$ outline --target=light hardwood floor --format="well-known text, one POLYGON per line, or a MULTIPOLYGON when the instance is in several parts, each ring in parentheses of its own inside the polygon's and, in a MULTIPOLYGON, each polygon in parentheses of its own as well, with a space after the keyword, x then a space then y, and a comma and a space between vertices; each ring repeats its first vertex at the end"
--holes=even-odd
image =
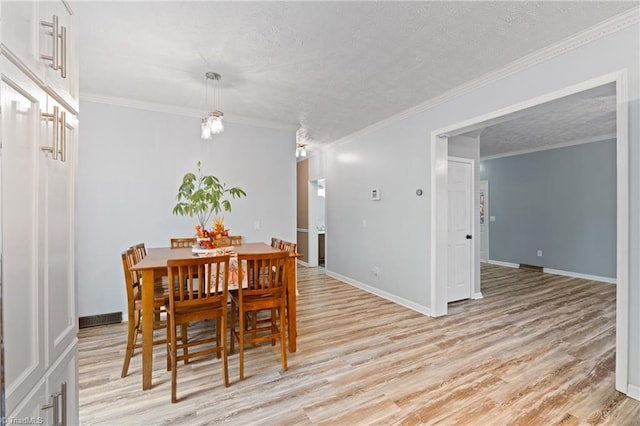
POLYGON ((298 330, 298 353, 288 355, 289 371, 281 371, 277 344, 246 348, 245 381, 238 382, 238 354, 229 357, 231 387, 224 388, 219 360, 214 357, 178 367, 178 403, 170 404, 170 380, 163 347, 154 348, 153 390, 141 392, 141 369, 139 353, 132 360, 127 379, 120 376, 127 327, 122 324, 80 330, 80 417, 82 424, 132 425, 137 424, 203 425, 223 422, 234 424, 325 424, 560 425, 599 424, 640 425, 640 403, 614 390, 615 330, 615 285, 488 265, 482 265, 482 291, 485 299, 450 303, 450 315, 439 318, 427 317, 323 275, 322 269, 299 267, 298 330))

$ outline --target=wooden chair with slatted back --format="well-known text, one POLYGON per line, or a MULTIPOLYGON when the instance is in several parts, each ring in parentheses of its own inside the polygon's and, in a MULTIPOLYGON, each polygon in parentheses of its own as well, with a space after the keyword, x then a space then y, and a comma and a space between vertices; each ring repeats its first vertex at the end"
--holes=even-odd
POLYGON ((137 244, 132 246, 129 248, 134 250, 134 254, 135 262, 137 263, 139 262, 146 256, 147 252, 146 250, 145 243, 139 243, 137 244))
POLYGON ((242 236, 240 235, 237 235, 233 236, 229 236, 230 241, 230 245, 234 246, 243 244, 242 243, 242 236))
POLYGON ((263 254, 238 254, 238 282, 247 282, 247 287, 239 286, 237 292, 231 293, 231 353, 233 353, 235 340, 239 342, 239 370, 240 380, 244 379, 244 345, 249 344, 256 344, 261 342, 270 341, 275 345, 275 340, 280 340, 282 370, 287 370, 286 347, 286 327, 285 310, 286 296, 287 264, 288 253, 282 251, 263 254), (258 318, 258 312, 266 312, 269 316, 256 321, 247 321, 247 314, 251 314, 251 318, 258 318), (239 323, 236 330, 236 317, 239 323))
POLYGON ((228 373, 226 325, 228 293, 228 276, 230 255, 222 256, 200 257, 189 259, 169 260, 167 264, 169 287, 169 300, 167 312, 167 333, 168 337, 167 352, 171 374, 171 399, 174 404, 177 400, 177 361, 184 360, 186 364, 189 359, 215 353, 221 355, 224 382, 225 386, 229 385, 228 373), (186 335, 186 326, 191 322, 214 318, 216 322, 216 329, 213 337, 200 336, 189 341, 186 335), (177 341, 176 330, 178 325, 182 325, 183 340, 177 341), (197 347, 196 353, 188 350, 193 347, 197 347), (178 355, 178 350, 182 350, 182 355, 178 355))
POLYGON ((271 247, 275 248, 280 249, 281 244, 282 240, 274 237, 272 237, 271 240, 271 247))
POLYGON ((190 248, 197 243, 197 239, 194 237, 190 237, 186 238, 171 238, 170 241, 170 246, 172 249, 179 248, 190 248))
POLYGON ((231 246, 231 241, 229 237, 227 236, 220 236, 219 238, 215 238, 213 242, 214 246, 214 247, 218 248, 223 247, 227 247, 231 246))
MULTIPOLYGON (((135 263, 135 252, 133 248, 121 253, 127 297, 128 332, 127 339, 127 344, 121 377, 126 377, 128 373, 129 364, 136 348, 140 348, 142 344, 137 342, 138 335, 141 331, 141 309, 142 305, 141 294, 141 286, 139 274, 130 269, 135 263)), ((166 325, 162 321, 158 321, 160 317, 160 312, 164 309, 165 303, 165 299, 168 295, 167 289, 162 287, 162 282, 160 281, 154 283, 154 318, 154 330, 165 329, 166 325)), ((164 339, 154 339, 153 344, 166 344, 166 338, 164 339)))
POLYGON ((297 253, 297 243, 294 243, 282 240, 280 245, 280 249, 285 251, 289 253, 297 253))

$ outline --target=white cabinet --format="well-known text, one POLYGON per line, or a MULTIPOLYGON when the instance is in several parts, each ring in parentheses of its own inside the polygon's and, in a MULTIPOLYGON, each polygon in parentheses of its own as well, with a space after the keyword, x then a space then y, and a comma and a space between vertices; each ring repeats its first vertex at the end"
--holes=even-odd
POLYGON ((14 407, 34 387, 45 372, 45 362, 43 296, 39 271, 38 256, 39 245, 37 228, 35 224, 39 215, 37 198, 33 195, 37 192, 39 159, 42 155, 39 151, 41 105, 46 105, 46 94, 32 82, 27 79, 4 58, 0 58, 0 68, 2 72, 2 81, 0 86, 2 145, 0 153, 2 164, 2 258, 3 326, 5 349, 5 363, 7 407, 14 407))
POLYGON ((39 235, 45 244, 40 244, 40 264, 43 268, 42 282, 44 286, 44 310, 47 323, 47 349, 46 358, 49 363, 58 358, 67 347, 76 339, 78 326, 75 306, 76 302, 74 270, 74 186, 75 172, 74 167, 76 154, 78 121, 76 117, 67 111, 59 104, 48 97, 48 113, 53 114, 57 109, 58 119, 44 121, 44 146, 51 146, 57 141, 57 160, 53 159, 53 154, 47 151, 40 152, 39 204, 41 215, 39 235))
POLYGON ((31 74, 54 92, 74 110, 78 110, 78 87, 75 16, 68 2, 59 0, 51 1, 3 1, 1 8, 3 54, 11 57, 13 61, 20 64, 24 71, 31 74))
POLYGON ((31 391, 8 416, 8 423, 21 424, 70 425, 80 425, 77 407, 78 393, 77 376, 78 362, 77 345, 72 345, 50 370, 49 374, 43 377, 31 391))
POLYGON ((3 0, 0 4, 0 39, 2 51, 0 58, 0 170, 2 274, 1 278, 4 351, 3 369, 6 392, 6 413, 8 421, 53 424, 78 424, 77 353, 77 322, 74 245, 75 211, 75 166, 77 158, 78 130, 77 105, 77 72, 75 64, 75 46, 69 33, 73 31, 73 16, 67 2, 8 2, 3 0), (67 44, 66 57, 68 63, 65 76, 41 59, 42 48, 49 48, 53 39, 41 22, 43 15, 57 15, 58 27, 63 27, 67 44))

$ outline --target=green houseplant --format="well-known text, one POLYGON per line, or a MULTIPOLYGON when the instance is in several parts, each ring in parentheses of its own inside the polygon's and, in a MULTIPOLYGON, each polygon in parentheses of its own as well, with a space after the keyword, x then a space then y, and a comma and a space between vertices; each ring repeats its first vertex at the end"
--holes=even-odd
MULTIPOLYGON (((177 197, 178 202, 173 209, 173 214, 183 216, 196 217, 201 230, 205 230, 207 225, 214 215, 218 216, 223 211, 231 212, 231 204, 229 198, 240 198, 246 196, 245 191, 238 187, 227 188, 226 183, 221 183, 217 177, 212 175, 203 175, 201 168, 201 162, 197 161, 197 174, 190 172, 186 173, 178 190, 177 197)), ((220 217, 217 222, 222 223, 222 219, 220 217)))

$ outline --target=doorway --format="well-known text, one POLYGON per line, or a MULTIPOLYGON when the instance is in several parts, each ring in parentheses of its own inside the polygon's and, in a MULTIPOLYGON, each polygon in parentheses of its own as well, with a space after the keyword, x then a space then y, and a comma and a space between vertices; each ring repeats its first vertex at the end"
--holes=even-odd
POLYGON ((325 266, 326 252, 326 181, 324 178, 309 180, 308 217, 308 243, 309 251, 308 266, 311 267, 325 266))
POLYGON ((447 303, 471 298, 472 290, 474 262, 474 254, 472 242, 473 214, 472 216, 474 187, 474 161, 469 159, 454 157, 449 157, 448 164, 448 253, 448 273, 447 303))
POLYGON ((530 108, 613 83, 616 101, 615 123, 616 155, 616 193, 616 282, 616 390, 628 394, 628 334, 629 326, 628 309, 629 285, 628 280, 629 260, 628 256, 629 242, 629 209, 628 190, 629 182, 628 159, 628 103, 627 72, 624 70, 597 78, 545 95, 460 123, 439 129, 431 133, 430 157, 431 183, 431 258, 431 315, 436 316, 447 315, 448 256, 446 228, 448 217, 446 209, 448 196, 447 191, 447 172, 448 138, 452 135, 461 134, 487 126, 492 121, 498 122, 509 114, 518 113, 530 108))

